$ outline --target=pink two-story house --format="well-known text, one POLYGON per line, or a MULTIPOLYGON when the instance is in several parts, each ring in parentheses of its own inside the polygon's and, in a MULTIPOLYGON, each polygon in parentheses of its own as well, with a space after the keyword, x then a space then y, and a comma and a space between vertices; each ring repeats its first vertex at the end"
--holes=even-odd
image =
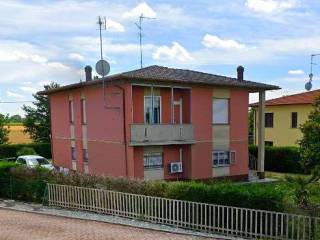
MULTIPOLYGON (((188 70, 176 69, 158 66, 153 66, 108 76, 103 79, 92 80, 91 67, 86 66, 86 81, 73 84, 46 91, 40 92, 49 96, 51 113, 53 162, 55 166, 65 169, 74 170, 92 174, 128 177, 132 178, 177 180, 182 179, 209 179, 219 177, 227 177, 241 179, 247 179, 248 175, 248 97, 250 92, 260 92, 260 107, 263 115, 265 90, 279 89, 275 86, 243 80, 243 67, 239 66, 237 70, 238 78, 233 78, 188 70)), ((263 177, 264 146, 263 135, 261 131, 258 169, 260 177, 263 177)))

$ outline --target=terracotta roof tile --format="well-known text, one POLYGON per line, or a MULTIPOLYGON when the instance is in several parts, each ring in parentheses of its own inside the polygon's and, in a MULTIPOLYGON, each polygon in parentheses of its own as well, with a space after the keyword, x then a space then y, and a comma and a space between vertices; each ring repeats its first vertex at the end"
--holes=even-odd
MULTIPOLYGON (((312 91, 300 93, 291 95, 283 96, 278 98, 267 100, 265 104, 267 105, 265 106, 282 105, 289 105, 308 104, 313 104, 316 97, 320 96, 320 89, 312 91)), ((251 107, 259 105, 257 104, 259 103, 257 103, 250 104, 251 107)))

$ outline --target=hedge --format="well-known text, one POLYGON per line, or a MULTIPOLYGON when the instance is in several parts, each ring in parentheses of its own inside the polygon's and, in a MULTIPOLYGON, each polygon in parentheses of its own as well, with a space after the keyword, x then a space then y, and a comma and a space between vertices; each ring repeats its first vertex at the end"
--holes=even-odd
MULTIPOLYGON (((270 171, 286 173, 304 173, 304 169, 301 167, 300 162, 300 157, 299 148, 297 147, 282 147, 266 146, 265 149, 265 169, 266 171, 270 171)), ((256 146, 249 146, 249 153, 257 157, 258 153, 258 147, 256 146)))
POLYGON ((51 147, 50 143, 30 143, 28 144, 4 144, 0 145, 0 159, 7 158, 17 157, 17 153, 21 148, 26 147, 33 148, 37 154, 46 158, 50 159, 52 158, 51 153, 51 147))
POLYGON ((283 191, 274 184, 267 185, 245 184, 241 185, 237 183, 217 182, 204 183, 191 181, 192 182, 176 182, 154 181, 147 181, 131 179, 88 175, 75 172, 66 174, 55 172, 51 172, 44 169, 27 169, 20 166, 0 164, 0 198, 10 198, 23 201, 40 202, 45 194, 46 182, 61 184, 96 188, 160 197, 200 202, 250 208, 279 211, 285 211, 285 199, 283 191))

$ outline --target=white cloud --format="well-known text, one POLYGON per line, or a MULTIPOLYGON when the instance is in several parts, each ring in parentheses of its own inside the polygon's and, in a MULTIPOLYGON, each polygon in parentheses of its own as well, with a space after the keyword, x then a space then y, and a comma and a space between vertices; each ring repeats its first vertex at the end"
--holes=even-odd
POLYGON ((155 18, 157 15, 155 11, 145 2, 143 2, 139 4, 134 8, 124 13, 123 16, 125 18, 138 18, 141 14, 145 17, 155 18))
POLYGON ((34 93, 37 92, 37 89, 33 88, 34 87, 23 86, 19 88, 21 89, 20 90, 24 92, 30 93, 34 93))
POLYGON ((246 2, 246 6, 251 10, 255 12, 261 13, 268 14, 279 12, 282 12, 295 7, 296 5, 297 7, 297 1, 295 0, 247 0, 246 2))
POLYGON ((78 53, 70 53, 68 56, 70 59, 80 61, 84 61, 85 59, 86 58, 82 55, 78 53))
POLYGON ((156 50, 153 54, 153 59, 158 60, 176 60, 182 62, 187 62, 193 59, 188 51, 182 46, 178 43, 177 42, 173 42, 171 47, 166 46, 162 46, 157 49, 156 50))
POLYGON ((15 99, 18 100, 24 99, 24 96, 20 94, 10 91, 7 91, 6 94, 7 96, 15 99))
POLYGON ((59 62, 48 62, 48 64, 46 64, 50 67, 64 71, 64 70, 68 70, 69 68, 69 67, 59 62))
POLYGON ((125 30, 124 26, 118 22, 108 19, 106 21, 106 26, 108 31, 113 32, 124 32, 125 30))
MULTIPOLYGON (((48 81, 41 81, 37 83, 39 86, 43 87, 44 85, 48 85, 52 82, 48 81)), ((81 69, 81 71, 82 71, 82 70, 81 69)))
POLYGON ((245 49, 246 47, 245 45, 237 42, 238 41, 227 39, 222 39, 217 36, 209 34, 205 34, 205 35, 203 38, 202 43, 205 47, 210 48, 215 48, 232 49, 230 48, 237 49, 245 49))
POLYGON ((304 74, 306 73, 302 70, 298 69, 296 70, 290 70, 289 69, 288 74, 293 75, 299 75, 304 74))

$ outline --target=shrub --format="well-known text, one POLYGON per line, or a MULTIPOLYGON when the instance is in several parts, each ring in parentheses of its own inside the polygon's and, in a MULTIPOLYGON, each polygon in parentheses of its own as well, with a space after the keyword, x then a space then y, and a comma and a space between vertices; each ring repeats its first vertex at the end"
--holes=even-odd
POLYGON ((46 158, 51 158, 51 147, 50 143, 31 143, 27 144, 6 144, 0 145, 0 159, 5 158, 14 158, 18 156, 18 151, 25 147, 32 148, 33 148, 36 153, 46 158))
POLYGON ((176 182, 169 184, 167 192, 167 197, 176 199, 215 204, 231 206, 250 208, 267 210, 278 211, 283 211, 285 208, 284 196, 285 196, 284 192, 276 189, 275 185, 240 184, 230 183, 217 183, 207 184, 195 182, 176 182))
POLYGON ((205 183, 192 181, 188 182, 145 181, 132 179, 95 176, 73 172, 67 173, 51 172, 43 168, 33 169, 28 169, 24 167, 14 165, 14 163, 5 163, 3 167, 4 171, 0 172, 0 178, 7 180, 5 184, 0 182, 0 197, 4 197, 27 201, 41 202, 44 195, 47 182, 52 183, 85 187, 89 187, 124 192, 183 200, 241 207, 280 211, 284 211, 284 193, 274 185, 239 184, 228 182, 217 182, 205 183))
MULTIPOLYGON (((304 171, 301 165, 300 164, 300 157, 299 148, 297 147, 280 147, 266 146, 265 151, 265 169, 266 171, 270 171, 288 173, 304 173, 304 171)), ((256 158, 258 154, 258 147, 256 146, 250 146, 249 149, 250 154, 254 155, 256 158)))
POLYGON ((29 147, 23 147, 17 152, 17 156, 26 155, 33 155, 37 154, 33 148, 29 147))

